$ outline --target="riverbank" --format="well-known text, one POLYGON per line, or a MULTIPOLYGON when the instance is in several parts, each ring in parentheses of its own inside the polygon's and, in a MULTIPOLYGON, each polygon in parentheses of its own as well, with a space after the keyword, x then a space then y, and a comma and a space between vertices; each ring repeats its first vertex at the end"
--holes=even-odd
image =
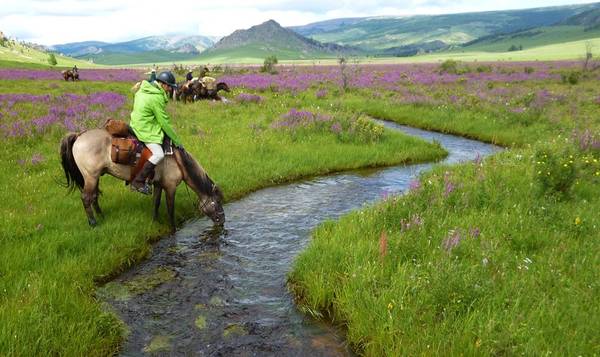
POLYGON ((309 246, 298 258, 289 277, 290 286, 302 310, 315 317, 329 320, 346 328, 348 341, 355 351, 368 356, 429 354, 438 355, 471 354, 475 355, 526 354, 592 355, 598 353, 597 332, 600 327, 598 269, 600 265, 599 228, 596 217, 600 206, 600 153, 597 148, 598 119, 588 116, 598 111, 596 103, 579 98, 586 90, 587 82, 580 88, 552 86, 544 94, 564 95, 558 103, 547 103, 527 115, 527 109, 512 112, 496 107, 477 106, 457 112, 457 116, 448 121, 435 116, 445 104, 417 106, 411 118, 403 108, 381 108, 368 105, 364 111, 404 123, 455 133, 503 144, 512 143, 510 150, 487 159, 457 166, 441 166, 412 183, 409 191, 404 196, 392 196, 373 206, 324 224, 317 229, 309 246))

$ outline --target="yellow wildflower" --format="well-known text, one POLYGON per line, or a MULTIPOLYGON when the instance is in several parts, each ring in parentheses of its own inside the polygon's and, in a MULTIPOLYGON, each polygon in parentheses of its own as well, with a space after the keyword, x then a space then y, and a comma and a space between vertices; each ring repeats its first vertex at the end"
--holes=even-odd
POLYGON ((575 225, 579 225, 581 224, 581 220, 580 217, 576 217, 575 221, 575 225))

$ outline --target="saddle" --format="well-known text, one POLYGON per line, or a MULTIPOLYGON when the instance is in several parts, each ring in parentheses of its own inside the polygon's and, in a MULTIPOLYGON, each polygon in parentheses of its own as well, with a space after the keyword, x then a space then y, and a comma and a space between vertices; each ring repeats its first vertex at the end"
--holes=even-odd
MULTIPOLYGON (((121 120, 109 119, 104 126, 105 130, 112 136, 111 155, 111 160, 115 163, 132 167, 129 183, 133 180, 141 170, 144 165, 153 154, 141 141, 139 141, 127 123, 121 120)), ((163 144, 163 149, 166 155, 174 155, 173 146, 169 137, 165 136, 163 144)))
POLYGON ((212 77, 208 76, 206 76, 201 79, 202 84, 209 90, 214 90, 216 87, 216 79, 212 77))

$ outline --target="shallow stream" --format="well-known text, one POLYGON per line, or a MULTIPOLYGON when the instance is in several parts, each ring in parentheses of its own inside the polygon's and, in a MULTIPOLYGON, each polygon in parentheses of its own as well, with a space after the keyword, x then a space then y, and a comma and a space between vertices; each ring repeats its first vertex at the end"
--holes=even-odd
MULTIPOLYGON (((260 190, 225 206, 227 222, 223 230, 213 229, 210 221, 205 218, 190 221, 174 235, 160 240, 154 247, 151 257, 100 289, 100 293, 112 306, 127 325, 129 333, 123 347, 122 356, 134 356, 148 354, 226 356, 283 355, 290 356, 338 356, 351 355, 338 331, 299 312, 286 288, 286 276, 294 259, 308 244, 311 230, 326 219, 335 219, 352 210, 381 199, 387 194, 403 192, 419 174, 431 167, 429 163, 336 174, 260 190)), ((489 155, 501 149, 496 146, 455 136, 420 130, 387 122, 381 122, 387 127, 429 140, 437 140, 450 153, 443 163, 455 163, 489 155)))

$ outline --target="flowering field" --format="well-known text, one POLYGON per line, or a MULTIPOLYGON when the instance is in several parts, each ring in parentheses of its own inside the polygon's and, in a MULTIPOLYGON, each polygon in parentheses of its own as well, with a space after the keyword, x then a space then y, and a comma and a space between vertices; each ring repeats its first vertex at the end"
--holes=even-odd
MULTIPOLYGON (((140 70, 122 69, 79 69, 79 75, 81 80, 91 81, 130 82, 136 82, 145 78, 144 74, 140 70)), ((21 80, 25 79, 30 80, 64 80, 62 75, 61 70, 37 69, 2 68, 0 69, 0 80, 21 80)))
POLYGON ((64 94, 58 96, 44 95, 14 94, 0 94, 0 120, 0 132, 5 138, 34 136, 51 130, 55 127, 59 127, 69 131, 81 131, 90 127, 96 127, 111 117, 126 118, 128 113, 123 109, 126 99, 123 95, 112 92, 98 92, 88 95, 64 94), (30 116, 32 119, 22 119, 30 116))
MULTIPOLYGON (((590 355, 599 353, 596 331, 600 330, 599 279, 600 254, 597 213, 600 209, 600 94, 597 89, 600 72, 585 70, 579 62, 463 63, 448 61, 441 64, 408 65, 280 66, 276 74, 259 73, 256 68, 236 68, 212 74, 234 89, 225 102, 172 103, 167 107, 179 135, 231 200, 262 187, 318 173, 441 158, 445 153, 437 146, 386 131, 369 120, 370 116, 434 130, 454 133, 507 146, 506 153, 459 167, 441 167, 413 182, 407 197, 386 197, 382 203, 321 227, 289 277, 301 308, 317 317, 330 316, 347 327, 349 343, 359 352, 369 355, 428 354, 529 354, 590 355)), ((88 355, 116 353, 123 334, 115 315, 104 310, 94 297, 96 283, 144 257, 148 250, 148 239, 167 231, 165 223, 150 221, 150 200, 127 191, 119 181, 103 177, 101 202, 107 215, 93 231, 87 225, 78 195, 65 195, 57 152, 60 139, 66 132, 96 127, 109 117, 127 118, 132 105, 131 85, 145 75, 133 70, 81 70, 82 82, 63 82, 58 71, 0 69, 0 136, 8 147, 0 168, 2 185, 0 214, 0 354, 28 355, 43 354, 88 355)), ((180 193, 177 209, 180 221, 195 214, 190 198, 180 193)))
MULTIPOLYGON (((116 316, 106 311, 95 296, 96 286, 110 276, 143 258, 150 248, 150 239, 168 233, 166 218, 154 223, 151 218, 151 202, 149 198, 129 191, 123 183, 107 175, 101 179, 101 204, 106 214, 93 230, 87 225, 79 194, 67 195, 58 155, 60 140, 67 132, 99 127, 107 118, 128 119, 133 97, 130 88, 140 77, 140 72, 116 70, 81 70, 82 82, 61 81, 58 71, 9 69, 0 71, 0 136, 6 149, 4 159, 0 163, 1 199, 0 215, 0 355, 109 355, 117 352, 124 333, 116 316)), ((325 108, 315 104, 313 94, 304 97, 286 93, 256 93, 237 87, 228 97, 228 103, 200 102, 189 105, 174 103, 168 105, 175 129, 183 139, 185 147, 197 158, 230 200, 262 187, 311 175, 368 166, 390 165, 410 161, 430 161, 446 155, 440 147, 393 132, 383 132, 382 128, 336 104, 325 108)), ((176 211, 180 222, 197 214, 193 199, 180 189, 176 211)))
POLYGON ((455 68, 449 68, 445 70, 438 64, 351 65, 347 65, 344 70, 339 66, 290 66, 280 68, 277 74, 259 73, 256 68, 244 73, 225 75, 219 78, 233 86, 259 90, 273 89, 302 91, 316 84, 342 86, 344 77, 341 73, 346 72, 348 83, 351 88, 400 90, 405 86, 410 84, 427 85, 435 85, 453 83, 475 83, 479 85, 489 82, 498 82, 509 83, 536 80, 560 79, 560 71, 576 69, 580 67, 580 63, 576 62, 565 61, 561 62, 486 63, 464 65, 460 64, 455 68))
MULTIPOLYGON (((600 329, 599 274, 600 261, 598 211, 600 205, 600 103, 596 86, 599 73, 583 69, 581 63, 561 63, 465 64, 455 63, 417 67, 413 73, 406 67, 391 66, 378 77, 371 75, 363 82, 378 83, 363 90, 357 78, 347 80, 352 93, 341 99, 348 107, 375 116, 417 126, 456 133, 509 146, 509 150, 488 159, 454 167, 439 167, 411 184, 409 193, 402 197, 385 197, 382 203, 342 218, 339 222, 325 224, 316 231, 310 246, 298 259, 289 280, 303 310, 318 317, 328 316, 347 327, 349 343, 366 355, 550 354, 573 355, 597 354, 599 350, 596 330, 600 329), (397 78, 386 83, 383 78, 397 78)), ((321 84, 309 88, 319 90, 321 84)), ((333 87, 344 86, 339 81, 333 87)))

